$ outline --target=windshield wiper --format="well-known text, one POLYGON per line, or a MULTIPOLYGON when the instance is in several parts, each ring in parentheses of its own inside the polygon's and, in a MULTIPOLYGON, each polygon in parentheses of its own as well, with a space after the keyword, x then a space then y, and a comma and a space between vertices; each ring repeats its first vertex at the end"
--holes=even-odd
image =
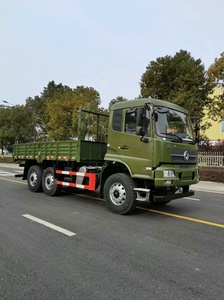
POLYGON ((180 140, 181 144, 183 141, 183 139, 177 135, 173 133, 166 133, 162 132, 159 134, 165 134, 163 135, 176 137, 180 140))
POLYGON ((189 137, 185 137, 184 139, 183 137, 183 140, 189 142, 191 144, 195 145, 195 140, 189 137))

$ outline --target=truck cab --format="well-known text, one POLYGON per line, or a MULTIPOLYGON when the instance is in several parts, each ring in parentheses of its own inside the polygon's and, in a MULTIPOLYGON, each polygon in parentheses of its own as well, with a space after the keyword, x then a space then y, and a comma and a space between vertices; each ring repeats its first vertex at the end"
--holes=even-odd
POLYGON ((116 164, 116 173, 119 173, 119 169, 132 178, 135 184, 134 190, 137 194, 137 200, 141 201, 145 201, 149 200, 153 203, 165 204, 174 199, 195 194, 189 190, 190 185, 197 183, 199 179, 197 163, 197 145, 192 126, 190 117, 187 111, 177 105, 156 99, 146 98, 137 100, 116 103, 111 107, 109 123, 107 146, 107 151, 105 158, 108 168, 111 168, 114 173, 116 164))

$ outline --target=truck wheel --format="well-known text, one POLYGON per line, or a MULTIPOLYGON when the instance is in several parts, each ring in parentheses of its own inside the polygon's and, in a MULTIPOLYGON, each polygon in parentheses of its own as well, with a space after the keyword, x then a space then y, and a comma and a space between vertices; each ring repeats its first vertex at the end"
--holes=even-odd
POLYGON ((116 213, 122 215, 130 213, 135 209, 136 205, 136 192, 134 191, 135 185, 135 184, 132 178, 126 174, 121 173, 117 173, 110 176, 106 181, 104 187, 104 198, 108 207, 108 209, 114 213, 116 213))
POLYGON ((29 189, 34 192, 41 192, 43 190, 42 187, 42 179, 43 171, 41 167, 37 165, 34 165, 29 168, 27 176, 27 180, 29 189))
POLYGON ((42 183, 43 189, 46 195, 51 196, 55 196, 59 194, 61 190, 61 186, 56 184, 55 174, 54 169, 53 167, 49 167, 44 171, 42 179, 42 183))

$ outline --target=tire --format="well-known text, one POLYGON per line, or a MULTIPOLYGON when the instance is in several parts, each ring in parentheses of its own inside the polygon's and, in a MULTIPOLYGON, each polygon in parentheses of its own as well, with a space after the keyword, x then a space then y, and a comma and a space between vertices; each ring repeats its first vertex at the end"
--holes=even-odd
POLYGON ((136 192, 134 191, 135 185, 135 184, 132 178, 126 174, 121 173, 117 173, 110 176, 106 181, 104 187, 104 198, 109 210, 117 214, 123 215, 131 213, 134 210, 136 206, 136 192))
POLYGON ((42 178, 42 183, 43 189, 45 194, 49 196, 55 196, 60 194, 62 185, 57 185, 56 182, 55 174, 54 169, 53 167, 48 167, 44 172, 42 178))
POLYGON ((34 165, 29 168, 27 175, 27 181, 29 189, 33 192, 39 192, 43 191, 42 186, 42 179, 43 171, 41 167, 37 165, 34 165))

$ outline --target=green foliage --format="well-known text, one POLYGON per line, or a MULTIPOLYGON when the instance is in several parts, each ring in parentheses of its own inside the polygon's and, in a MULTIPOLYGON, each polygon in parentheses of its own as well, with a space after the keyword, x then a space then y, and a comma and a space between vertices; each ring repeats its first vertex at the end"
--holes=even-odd
POLYGON ((32 117, 27 107, 23 105, 18 105, 9 108, 5 107, 0 107, 0 143, 1 149, 5 148, 9 148, 15 143, 21 142, 34 141, 36 133, 35 124, 32 119, 32 117))
POLYGON ((187 51, 181 50, 173 56, 158 57, 155 61, 151 61, 147 67, 145 73, 142 74, 140 85, 142 97, 150 97, 165 100, 179 105, 187 109, 192 117, 201 119, 204 115, 203 111, 203 107, 211 101, 208 96, 212 89, 212 86, 206 75, 205 69, 200 59, 194 59, 187 51))
POLYGON ((213 101, 208 105, 208 114, 210 118, 216 121, 220 121, 224 116, 224 65, 224 51, 220 56, 219 58, 215 58, 215 59, 214 63, 210 66, 207 72, 207 74, 210 80, 213 84, 214 86, 218 86, 220 89, 220 94, 213 97, 213 101))
POLYGON ((37 136, 36 127, 35 129, 36 124, 33 119, 28 108, 24 105, 18 105, 11 108, 10 109, 10 126, 11 136, 13 136, 15 140, 15 143, 32 141, 36 140, 36 134, 37 136))
POLYGON ((71 138, 77 135, 77 131, 78 109, 81 107, 95 111, 99 110, 100 100, 100 95, 94 88, 90 87, 78 86, 74 89, 62 84, 57 84, 51 80, 40 95, 33 98, 27 98, 26 102, 26 106, 32 116, 34 123, 36 123, 37 134, 36 136, 37 140, 49 139, 58 140, 71 138))
POLYGON ((59 94, 59 96, 68 91, 71 91, 72 89, 65 85, 59 84, 57 84, 53 81, 52 81, 48 83, 47 87, 44 87, 43 91, 41 92, 40 96, 36 96, 33 98, 30 97, 26 99, 26 105, 28 108, 32 116, 33 120, 36 124, 37 134, 36 136, 37 140, 41 140, 46 138, 47 130, 47 124, 49 121, 49 117, 46 112, 47 104, 48 101, 54 101, 55 97, 56 99, 59 94))
POLYGON ((9 131, 10 113, 10 108, 7 108, 3 106, 1 106, 0 109, 0 148, 2 151, 3 154, 3 149, 8 142, 11 142, 10 129, 9 131))
POLYGON ((44 100, 49 100, 54 99, 55 96, 59 94, 62 94, 67 91, 71 90, 71 88, 67 86, 62 84, 62 83, 57 84, 53 81, 52 81, 48 83, 47 87, 44 87, 44 89, 42 93, 41 94, 41 98, 44 100))
POLYGON ((116 98, 112 99, 109 103, 109 108, 107 109, 110 109, 112 105, 118 102, 125 101, 129 100, 128 99, 122 96, 117 96, 116 98))
MULTIPOLYGON (((61 93, 56 93, 53 98, 47 100, 45 113, 48 119, 47 127, 48 129, 47 134, 48 132, 49 139, 57 140, 61 140, 78 137, 77 136, 78 116, 80 107, 87 110, 95 111, 95 112, 99 111, 100 98, 99 94, 96 90, 91 87, 78 86, 74 89, 69 89, 61 93)), ((84 118, 82 126, 87 128, 89 121, 91 124, 91 119, 85 120, 84 118)))

